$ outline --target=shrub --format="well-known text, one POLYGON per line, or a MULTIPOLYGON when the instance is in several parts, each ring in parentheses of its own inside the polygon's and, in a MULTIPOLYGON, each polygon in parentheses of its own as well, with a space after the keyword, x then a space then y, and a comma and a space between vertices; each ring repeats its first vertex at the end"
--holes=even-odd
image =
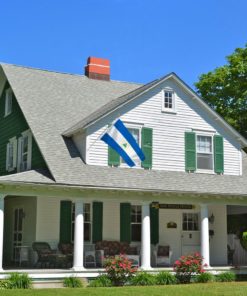
POLYGON ((242 246, 246 251, 247 249, 247 231, 246 231, 242 233, 242 237, 240 238, 240 242, 242 246))
POLYGON ((110 287, 112 286, 112 282, 111 281, 108 277, 107 275, 101 275, 99 276, 95 279, 89 282, 89 287, 110 287))
POLYGON ((83 287, 82 281, 78 278, 74 277, 70 276, 72 277, 68 277, 64 279, 63 283, 64 287, 75 288, 79 288, 83 287))
POLYGON ((146 272, 139 272, 131 279, 130 284, 136 286, 146 286, 155 285, 156 283, 156 277, 153 275, 146 272))
POLYGON ((231 272, 225 272, 218 274, 216 277, 216 281, 221 282, 232 282, 236 280, 236 274, 231 272))
POLYGON ((175 276, 169 272, 161 272, 157 274, 155 278, 156 280, 156 284, 159 285, 169 285, 176 284, 177 282, 177 280, 175 276))
POLYGON ((174 269, 175 273, 176 271, 176 276, 179 282, 182 283, 190 283, 192 275, 195 274, 199 274, 204 272, 202 264, 203 259, 201 255, 199 253, 195 253, 195 254, 185 256, 181 256, 176 262, 175 260, 174 269))
POLYGON ((105 260, 105 267, 107 274, 108 278, 109 278, 114 286, 121 286, 131 279, 137 270, 137 268, 136 267, 132 267, 132 261, 123 255, 120 255, 113 258, 109 258, 105 260))
POLYGON ((31 285, 32 281, 29 277, 28 274, 26 274, 12 273, 7 280, 8 283, 7 286, 8 289, 27 289, 31 288, 31 285))
POLYGON ((3 289, 8 289, 9 287, 9 281, 7 280, 1 280, 0 283, 0 290, 3 289))
POLYGON ((195 281, 195 282, 199 283, 203 283, 214 282, 215 280, 215 276, 212 274, 207 272, 203 272, 205 273, 202 273, 196 276, 195 281))

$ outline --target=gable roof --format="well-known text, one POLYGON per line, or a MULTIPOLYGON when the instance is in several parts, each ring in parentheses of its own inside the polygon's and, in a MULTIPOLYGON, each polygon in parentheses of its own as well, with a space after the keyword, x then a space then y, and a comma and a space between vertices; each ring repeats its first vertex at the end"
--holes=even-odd
POLYGON ((71 136, 76 133, 91 125, 99 120, 103 117, 120 108, 124 105, 144 94, 146 92, 159 85, 168 79, 172 78, 190 94, 201 106, 203 108, 216 120, 231 134, 242 144, 242 148, 247 147, 247 140, 230 125, 217 113, 191 88, 181 79, 173 72, 142 86, 137 89, 114 100, 109 102, 102 107, 99 108, 88 116, 80 121, 70 128, 63 133, 64 136, 71 136))

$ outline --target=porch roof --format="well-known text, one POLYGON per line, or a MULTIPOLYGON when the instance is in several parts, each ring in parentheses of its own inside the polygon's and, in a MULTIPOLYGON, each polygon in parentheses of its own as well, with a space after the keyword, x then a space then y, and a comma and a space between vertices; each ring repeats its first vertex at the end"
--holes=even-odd
POLYGON ((40 171, 32 171, 0 177, 0 183, 18 182, 19 183, 32 183, 51 184, 73 186, 78 186, 92 188, 97 188, 127 190, 149 191, 158 192, 178 192, 202 194, 236 195, 243 196, 247 195, 247 178, 245 177, 222 175, 211 175, 199 173, 172 172, 170 171, 158 171, 123 168, 116 168, 97 166, 91 166, 84 165, 75 168, 73 172, 65 168, 63 172, 63 180, 55 183, 48 172, 40 171))

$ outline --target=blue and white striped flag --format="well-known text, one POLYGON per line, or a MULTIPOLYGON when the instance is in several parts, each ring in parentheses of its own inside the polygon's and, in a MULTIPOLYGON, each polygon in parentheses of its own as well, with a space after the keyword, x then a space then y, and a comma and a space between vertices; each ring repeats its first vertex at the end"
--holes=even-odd
POLYGON ((118 119, 107 131, 101 138, 104 142, 116 151, 124 160, 127 164, 131 167, 135 166, 136 164, 145 159, 145 155, 132 135, 128 130, 120 119, 118 119))

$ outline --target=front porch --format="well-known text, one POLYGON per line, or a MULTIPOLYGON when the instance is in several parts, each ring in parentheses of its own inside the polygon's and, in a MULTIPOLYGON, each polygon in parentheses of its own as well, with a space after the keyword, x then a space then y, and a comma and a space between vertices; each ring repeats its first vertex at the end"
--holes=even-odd
POLYGON ((26 272, 33 278, 39 279, 50 278, 54 279, 68 276, 95 277, 104 271, 102 267, 87 266, 84 255, 88 245, 94 245, 99 239, 105 241, 122 241, 130 235, 129 245, 136 248, 138 252, 140 269, 155 272, 162 270, 172 271, 172 265, 180 256, 193 252, 200 252, 204 258, 204 262, 215 272, 223 270, 233 270, 237 273, 247 273, 247 267, 235 268, 228 266, 227 241, 227 201, 219 198, 214 203, 208 198, 191 197, 172 194, 156 196, 141 194, 129 194, 117 192, 105 193, 100 192, 89 194, 84 198, 60 196, 54 196, 49 192, 51 196, 2 195, 0 201, 0 229, 5 230, 0 233, 2 238, 3 252, 0 251, 1 276, 5 277, 11 271, 26 272), (73 242, 73 258, 71 266, 57 268, 51 267, 42 269, 37 263, 37 256, 33 251, 32 244, 36 241, 48 243, 52 249, 57 249, 62 236, 64 238, 61 205, 63 201, 71 202, 71 224, 68 232, 71 237, 70 243, 73 242), (172 252, 169 264, 171 266, 160 266, 154 265, 152 260, 153 250, 157 250, 158 246, 168 246, 172 252), (125 220, 125 224, 130 225, 130 234, 126 233, 126 228, 121 221, 121 204, 129 205, 130 209, 130 220, 125 220), (24 245, 28 250, 28 260, 21 263, 15 250, 24 245), (102 202, 102 215, 94 209, 94 202, 102 202), (155 222, 153 218, 153 209, 157 206, 157 202, 164 207, 159 207, 155 222), (98 229, 92 230, 97 223, 101 224, 98 229), (156 224, 156 235, 152 232, 156 224), (152 244, 155 235, 156 245, 152 244))

